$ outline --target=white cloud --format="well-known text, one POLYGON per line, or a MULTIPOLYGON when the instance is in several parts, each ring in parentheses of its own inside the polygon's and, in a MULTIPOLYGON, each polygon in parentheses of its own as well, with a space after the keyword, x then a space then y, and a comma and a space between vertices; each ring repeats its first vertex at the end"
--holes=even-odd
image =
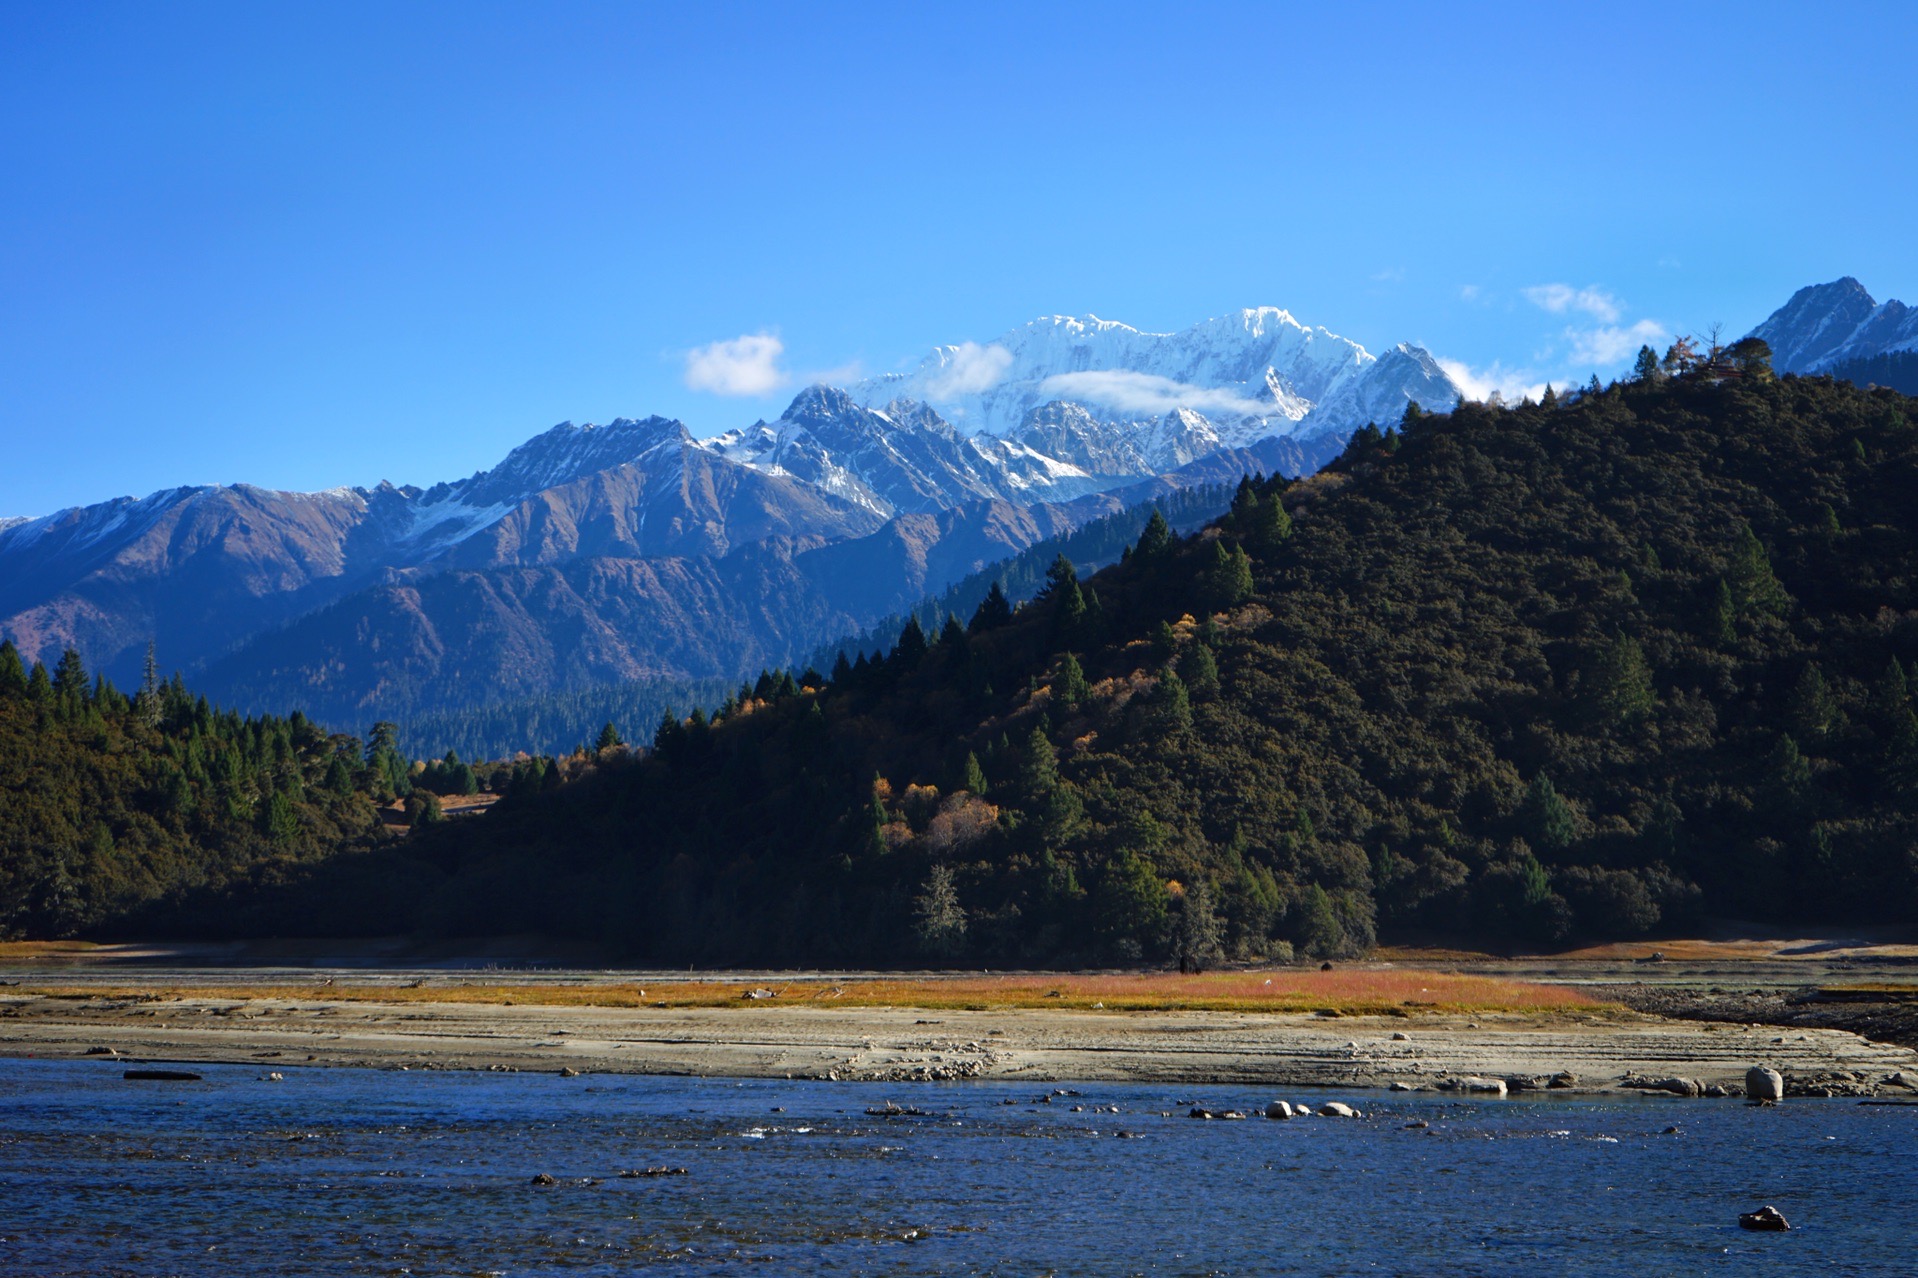
POLYGON ((1045 395, 1095 403, 1125 412, 1158 415, 1183 407, 1207 414, 1270 415, 1276 411, 1274 403, 1250 399, 1225 389, 1212 389, 1181 383, 1165 377, 1125 370, 1062 373, 1046 378, 1038 388, 1045 395))
POLYGON ((773 334, 760 333, 711 343, 688 352, 685 358, 684 382, 691 389, 725 396, 748 397, 768 395, 787 384, 789 379, 777 363, 784 350, 783 342, 773 334))
POLYGON ((1484 369, 1474 369, 1460 361, 1436 357, 1436 361, 1469 400, 1483 401, 1496 391, 1504 400, 1514 403, 1523 398, 1539 399, 1548 383, 1529 370, 1507 369, 1497 362, 1484 369))
POLYGON ((936 401, 965 395, 982 393, 1000 382, 1015 359, 1010 351, 999 345, 983 346, 969 341, 946 349, 944 367, 926 382, 927 395, 936 401))
POLYGON ((1461 299, 1470 302, 1478 300, 1482 291, 1481 286, 1474 284, 1468 284, 1461 287, 1460 292, 1461 299))
POLYGON ((1634 354, 1641 345, 1659 345, 1671 336, 1663 326, 1647 318, 1626 327, 1608 326, 1590 330, 1567 329, 1566 336, 1572 341, 1572 359, 1575 363, 1596 365, 1601 367, 1620 363, 1634 354))
POLYGON ((1606 324, 1616 323, 1622 313, 1621 306, 1616 298, 1596 287, 1577 289, 1563 283, 1553 283, 1525 288, 1521 291, 1528 300, 1547 311, 1556 314, 1575 312, 1584 313, 1606 324))

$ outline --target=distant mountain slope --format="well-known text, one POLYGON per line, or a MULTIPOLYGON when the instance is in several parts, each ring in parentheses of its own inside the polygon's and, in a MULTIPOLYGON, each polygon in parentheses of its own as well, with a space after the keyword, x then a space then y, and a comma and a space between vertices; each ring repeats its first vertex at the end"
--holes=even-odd
POLYGON ((1773 351, 1773 366, 1780 372, 1809 373, 1837 373, 1842 366, 1860 364, 1887 355, 1918 354, 1918 311, 1895 299, 1879 304, 1856 278, 1845 277, 1831 283, 1803 288, 1749 334, 1767 341, 1773 351))
POLYGON ((136 674, 147 643, 156 642, 169 664, 197 670, 238 644, 401 571, 551 564, 587 556, 722 555, 739 545, 780 537, 801 548, 870 533, 883 518, 805 482, 738 464, 697 445, 679 423, 655 418, 596 427, 564 424, 517 448, 495 469, 426 490, 385 484, 311 494, 270 491, 249 486, 182 488, 65 511, 0 529, 0 631, 32 659, 53 660, 69 645, 81 651, 92 666, 124 681, 136 674))

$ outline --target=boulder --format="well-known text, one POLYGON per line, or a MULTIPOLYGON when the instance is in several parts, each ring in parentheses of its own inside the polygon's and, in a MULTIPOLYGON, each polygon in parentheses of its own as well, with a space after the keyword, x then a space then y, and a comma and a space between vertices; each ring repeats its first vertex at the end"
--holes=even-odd
POLYGON ((1460 1076, 1447 1079, 1440 1085, 1444 1090, 1499 1097, 1506 1097, 1508 1089, 1505 1079, 1471 1076, 1460 1076))
POLYGON ((1572 1071, 1561 1071, 1548 1078, 1547 1087, 1551 1089, 1563 1089, 1575 1087, 1578 1082, 1577 1076, 1572 1071))
POLYGON ((1354 1118, 1361 1117, 1360 1112, 1350 1106, 1340 1102, 1327 1102, 1318 1109, 1319 1116, 1332 1117, 1354 1118))
POLYGON ((1773 1206, 1767 1205, 1755 1211, 1741 1214, 1739 1218, 1739 1225, 1745 1229, 1759 1231, 1785 1231, 1792 1228, 1784 1217, 1773 1206))
POLYGON ((1775 1103, 1784 1099, 1785 1091, 1784 1079, 1777 1070, 1760 1066, 1755 1066, 1748 1070, 1745 1079, 1745 1090, 1748 1101, 1755 1104, 1775 1103))
POLYGON ((1620 1084, 1625 1088, 1650 1092, 1659 1092, 1687 1098, 1698 1098, 1704 1089, 1697 1080, 1672 1077, 1654 1079, 1646 1076, 1628 1075, 1620 1084))
POLYGON ((1413 1092, 1418 1090, 1417 1086, 1401 1081, 1396 1081, 1390 1084, 1389 1090, 1395 1092, 1413 1092))
POLYGON ((1288 1120, 1294 1116, 1292 1106, 1288 1103, 1281 1100, 1269 1103, 1264 1112, 1267 1119, 1288 1120))
POLYGON ((540 1173, 533 1176, 529 1182, 532 1186, 543 1187, 549 1187, 558 1184, 557 1179, 548 1173, 540 1173))

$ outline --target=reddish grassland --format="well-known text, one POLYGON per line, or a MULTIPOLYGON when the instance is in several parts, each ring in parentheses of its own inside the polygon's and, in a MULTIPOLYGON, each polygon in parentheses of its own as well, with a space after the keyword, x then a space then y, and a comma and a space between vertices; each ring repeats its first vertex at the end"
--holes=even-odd
POLYGON ((68 998, 104 997, 468 1003, 523 1005, 679 1008, 905 1007, 938 1010, 1062 1009, 1118 1011, 1210 1010, 1243 1012, 1405 1015, 1415 1012, 1535 1012, 1594 1009, 1608 1005, 1572 988, 1488 977, 1412 970, 1355 968, 1330 971, 1283 969, 1201 974, 1063 974, 904 976, 897 978, 769 980, 762 984, 690 979, 657 980, 646 983, 469 983, 454 977, 404 986, 374 980, 328 984, 246 985, 199 984, 118 989, 51 985, 17 992, 68 998))

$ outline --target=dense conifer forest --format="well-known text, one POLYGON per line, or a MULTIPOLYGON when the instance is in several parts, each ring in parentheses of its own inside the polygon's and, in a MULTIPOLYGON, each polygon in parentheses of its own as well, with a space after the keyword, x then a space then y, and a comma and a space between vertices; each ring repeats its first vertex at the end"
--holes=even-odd
POLYGON ((131 696, 87 675, 79 655, 69 650, 51 674, 38 662, 28 671, 11 641, 0 644, 0 935, 47 937, 108 933, 142 925, 168 930, 186 921, 182 911, 210 907, 228 894, 286 881, 302 881, 304 869, 347 848, 373 845, 381 831, 375 804, 407 788, 407 772, 386 725, 368 753, 356 739, 327 734, 302 716, 248 718, 216 710, 174 680, 161 682, 149 656, 145 684, 131 696))
POLYGON ((1359 433, 1339 460, 1311 479, 1246 481, 1224 518, 1186 538, 1154 518, 1120 562, 1084 580, 1061 555, 1037 599, 1017 609, 998 591, 933 634, 910 621, 887 656, 838 664, 821 680, 770 675, 710 717, 666 718, 646 751, 607 743, 567 768, 536 760, 498 778, 507 795, 488 816, 421 825, 404 841, 365 835, 382 772, 356 744, 302 736, 301 722, 225 720, 172 690, 158 727, 130 699, 18 674, 0 692, 9 761, 6 852, 13 929, 106 928, 163 899, 179 928, 331 934, 417 929, 456 935, 545 930, 657 962, 988 963, 1161 962, 1362 951, 1383 935, 1527 949, 1690 926, 1706 915, 1797 923, 1918 921, 1918 729, 1909 677, 1918 655, 1918 438, 1911 399, 1821 378, 1774 378, 1750 360, 1743 367, 1640 380, 1516 407, 1476 404, 1359 433), (85 909, 49 913, 46 863, 53 846, 85 909), (202 762, 176 803, 167 776, 187 774, 187 742, 216 736, 231 763, 202 762), (32 777, 61 815, 27 820, 17 799, 32 777))

